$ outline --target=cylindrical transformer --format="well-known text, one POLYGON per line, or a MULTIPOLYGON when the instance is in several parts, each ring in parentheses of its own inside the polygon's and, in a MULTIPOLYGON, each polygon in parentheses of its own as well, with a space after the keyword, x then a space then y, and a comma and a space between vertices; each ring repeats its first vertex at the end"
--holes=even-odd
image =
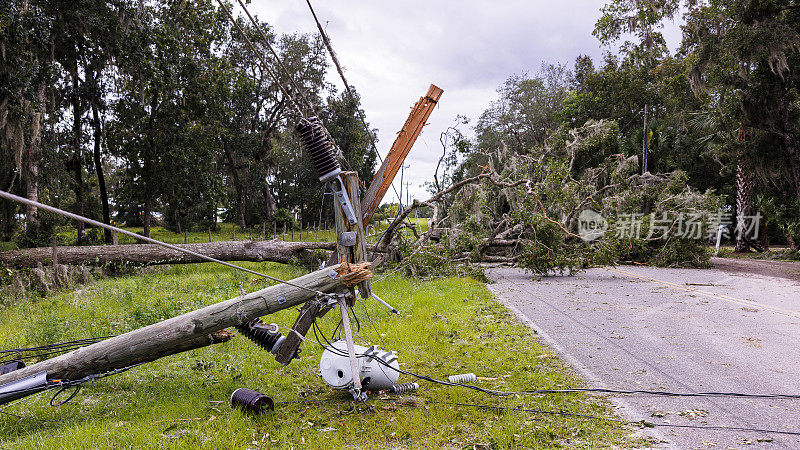
MULTIPOLYGON (((366 347, 355 344, 355 351, 357 355, 358 371, 363 389, 375 391, 385 390, 396 384, 399 378, 399 372, 380 363, 374 358, 379 358, 395 369, 399 369, 398 359, 395 352, 380 349, 375 346, 366 347)), ((347 346, 345 341, 334 341, 332 346, 326 349, 321 356, 319 373, 324 382, 335 389, 350 389, 353 385, 353 378, 347 352, 347 346)))

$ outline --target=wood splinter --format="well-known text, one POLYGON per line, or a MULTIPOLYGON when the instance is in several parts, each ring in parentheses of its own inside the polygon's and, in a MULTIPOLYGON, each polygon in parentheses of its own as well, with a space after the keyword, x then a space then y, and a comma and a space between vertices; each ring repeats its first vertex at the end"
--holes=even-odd
POLYGON ((353 263, 344 262, 335 270, 338 274, 337 278, 342 278, 342 283, 349 287, 353 287, 369 279, 373 278, 372 263, 369 262, 353 263))

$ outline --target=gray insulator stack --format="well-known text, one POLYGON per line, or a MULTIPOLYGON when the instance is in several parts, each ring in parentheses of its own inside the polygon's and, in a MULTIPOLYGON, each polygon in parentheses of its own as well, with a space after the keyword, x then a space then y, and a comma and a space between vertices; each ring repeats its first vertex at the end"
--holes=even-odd
POLYGON ((461 374, 448 376, 448 382, 458 384, 462 384, 469 383, 477 381, 477 376, 473 373, 467 373, 465 374, 461 374))

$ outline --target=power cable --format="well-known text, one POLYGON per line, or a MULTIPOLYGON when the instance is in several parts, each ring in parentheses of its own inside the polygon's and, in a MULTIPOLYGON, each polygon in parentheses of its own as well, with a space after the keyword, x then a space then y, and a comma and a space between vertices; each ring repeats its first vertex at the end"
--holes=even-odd
MULTIPOLYGON (((437 384, 448 386, 458 386, 495 396, 534 395, 588 392, 626 394, 636 394, 679 397, 728 397, 782 399, 800 399, 800 394, 759 394, 728 392, 680 392, 637 390, 620 390, 596 388, 539 389, 535 390, 502 391, 487 389, 472 385, 439 380, 434 378, 394 367, 381 358, 371 354, 364 353, 355 356, 374 359, 380 364, 400 373, 437 384)), ((341 356, 347 356, 347 354, 337 349, 326 338, 327 346, 317 340, 315 343, 325 349, 341 356)), ((305 336, 300 336, 303 340, 310 341, 305 336)))
POLYGON ((326 293, 274 277, 249 269, 227 262, 201 254, 193 251, 147 237, 110 225, 97 221, 47 205, 12 194, 4 191, 0 191, 0 198, 3 198, 30 206, 34 206, 40 209, 67 217, 74 220, 120 233, 146 242, 154 244, 173 250, 194 256, 207 261, 217 263, 238 270, 242 271, 313 293, 321 296, 330 297, 336 296, 334 294, 326 293))
MULTIPOLYGON (((276 62, 281 69, 288 80, 304 100, 310 111, 315 114, 315 109, 313 105, 307 97, 304 92, 297 84, 291 74, 283 63, 281 59, 270 43, 268 38, 261 28, 250 13, 245 4, 242 0, 237 0, 239 4, 247 16, 254 27, 260 34, 266 46, 275 59, 276 62)), ((222 0, 218 0, 219 3, 222 0)))
POLYGON ((144 363, 143 362, 120 368, 109 371, 99 374, 92 374, 76 380, 59 380, 51 381, 43 387, 39 386, 1 392, 4 395, 8 395, 29 393, 39 393, 45 391, 59 389, 53 396, 50 401, 51 406, 61 406, 76 396, 82 384, 93 383, 100 379, 125 372, 144 363), (56 404, 54 402, 56 398, 70 387, 78 388, 65 400, 56 404))
POLYGON ((566 411, 545 410, 539 409, 507 407, 482 404, 450 402, 444 402, 426 399, 426 403, 441 404, 468 407, 473 407, 491 410, 500 410, 562 416, 613 422, 630 425, 634 425, 652 428, 656 427, 665 428, 684 428, 706 430, 754 432, 779 434, 800 436, 800 432, 784 430, 778 430, 742 427, 703 425, 686 425, 648 422, 644 420, 638 421, 632 421, 579 413, 574 413, 566 411))
MULTIPOLYGON (((381 163, 383 163, 383 159, 378 151, 376 143, 376 139, 366 122, 364 112, 358 107, 358 103, 354 93, 351 88, 344 74, 343 69, 333 48, 329 37, 320 23, 310 0, 306 0, 307 4, 318 29, 325 45, 341 79, 348 94, 356 108, 357 113, 361 123, 370 139, 374 151, 381 163)), ((393 182, 392 181, 391 185, 400 202, 403 202, 393 182)))
POLYGON ((76 340, 53 344, 49 344, 36 347, 0 350, 0 364, 15 361, 20 361, 43 358, 72 351, 79 348, 96 343, 109 338, 115 337, 116 335, 103 336, 76 340))
MULTIPOLYGON (((422 398, 426 404, 476 408, 491 411, 501 411, 522 412, 535 414, 560 416, 599 421, 604 421, 646 428, 674 428, 719 431, 731 431, 800 436, 800 432, 796 431, 768 429, 752 427, 718 426, 714 425, 702 425, 659 423, 650 422, 645 420, 634 421, 581 413, 577 413, 561 410, 550 410, 521 407, 513 407, 476 403, 451 402, 434 400, 427 398, 422 398)), ((326 403, 341 402, 340 398, 329 398, 327 399, 313 399, 291 400, 275 402, 275 404, 285 404, 326 403)))

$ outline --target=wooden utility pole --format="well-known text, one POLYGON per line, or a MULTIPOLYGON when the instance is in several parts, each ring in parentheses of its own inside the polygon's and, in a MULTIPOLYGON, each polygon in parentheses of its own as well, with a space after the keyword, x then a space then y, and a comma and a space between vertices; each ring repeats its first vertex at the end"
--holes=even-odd
POLYGON ((342 274, 339 265, 313 272, 307 275, 291 280, 292 286, 282 283, 197 310, 90 345, 60 356, 40 362, 19 370, 0 376, 0 385, 45 371, 49 380, 60 379, 75 380, 94 374, 98 374, 144 362, 150 362, 165 356, 213 344, 213 334, 227 327, 243 324, 254 318, 296 306, 316 297, 316 291, 331 292, 342 289, 351 274, 342 274))
MULTIPOLYGON (((347 267, 352 264, 363 263, 366 259, 366 252, 364 228, 358 193, 359 185, 357 172, 345 172, 341 174, 345 190, 353 206, 355 215, 358 219, 355 225, 350 225, 339 202, 334 202, 337 239, 337 249, 338 259, 342 267, 347 267)), ((344 330, 355 393, 360 395, 362 387, 353 341, 346 301, 344 297, 338 297, 338 304, 342 319, 342 329, 344 330)), ((368 298, 371 294, 369 278, 358 284, 359 292, 364 299, 368 298)), ((354 289, 350 288, 351 293, 349 297, 351 304, 355 301, 354 289)))
MULTIPOLYGON (((337 244, 334 256, 343 263, 339 267, 347 268, 352 265, 365 262, 367 255, 366 242, 363 225, 360 221, 354 225, 350 225, 339 202, 334 202, 337 244)), ((292 328, 296 333, 288 334, 276 356, 278 362, 285 365, 289 363, 302 343, 301 335, 305 335, 317 318, 321 317, 330 310, 332 305, 315 299, 305 304, 302 308, 292 328)), ((346 191, 353 206, 356 217, 362 217, 358 193, 359 185, 357 172, 342 172, 341 177, 346 191)), ((346 308, 345 299, 340 296, 339 305, 343 320, 343 326, 347 337, 350 331, 346 308)), ((369 277, 357 285, 363 298, 367 298, 371 293, 369 277)), ((350 294, 349 299, 354 300, 355 296, 350 294)), ((352 336, 347 339, 352 343, 352 336)), ((355 387, 360 390, 360 384, 355 387)), ((351 294, 354 288, 350 288, 351 294)))
MULTIPOLYGON (((434 85, 430 85, 428 92, 414 106, 393 144, 382 165, 376 173, 372 182, 360 202, 360 208, 362 220, 362 227, 366 227, 371 221, 372 216, 388 190, 397 174, 430 115, 444 91, 434 85)), ((333 253, 327 262, 329 266, 338 262, 338 253, 333 253)), ((402 204, 402 197, 397 200, 402 204)))
MULTIPOLYGON (((337 258, 341 263, 354 264, 366 261, 367 255, 363 221, 360 221, 354 225, 349 224, 339 203, 334 203, 336 231, 337 237, 337 258)), ((353 206, 356 217, 362 217, 358 193, 359 186, 357 172, 342 172, 342 178, 345 189, 353 206)), ((358 285, 362 298, 368 298, 371 292, 368 279, 358 285)))

